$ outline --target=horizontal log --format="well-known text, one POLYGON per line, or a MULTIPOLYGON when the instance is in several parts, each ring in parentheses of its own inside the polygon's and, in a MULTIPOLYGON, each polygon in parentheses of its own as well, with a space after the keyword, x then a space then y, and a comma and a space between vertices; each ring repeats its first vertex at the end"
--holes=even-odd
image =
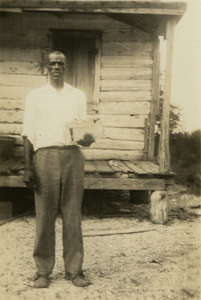
POLYGON ((135 43, 130 42, 126 43, 122 42, 104 42, 102 48, 102 55, 105 56, 138 56, 146 56, 150 57, 152 56, 153 48, 153 43, 135 43))
POLYGON ((24 111, 20 110, 0 110, 0 117, 1 123, 8 123, 10 124, 15 123, 22 124, 24 116, 24 111))
POLYGON ((9 99, 5 100, 6 99, 0 99, 0 109, 3 110, 16 110, 16 111, 20 110, 24 110, 25 104, 25 100, 13 100, 9 99))
POLYGON ((139 141, 144 142, 144 130, 140 129, 124 128, 117 128, 105 127, 104 130, 104 137, 116 140, 133 141, 139 141))
POLYGON ((86 189, 104 189, 125 190, 136 190, 164 190, 165 188, 165 180, 159 179, 123 179, 113 178, 115 179, 109 178, 85 178, 85 182, 84 187, 86 189))
MULTIPOLYGON (((10 61, 19 62, 37 62, 42 61, 46 58, 48 54, 48 50, 43 49, 39 48, 33 49, 11 48, 1 47, 0 50, 0 61, 7 61, 12 62, 10 61)), ((8 23, 9 22, 5 23, 8 24, 8 23)), ((14 27, 16 25, 15 23, 14 27)))
POLYGON ((105 149, 128 150, 142 150, 144 147, 144 143, 142 142, 124 141, 120 141, 108 139, 97 139, 96 142, 91 145, 90 148, 95 149, 102 148, 100 149, 105 149))
POLYGON ((123 90, 127 91, 132 90, 132 91, 137 90, 151 90, 152 88, 152 81, 150 80, 102 80, 101 83, 101 90, 104 91, 102 90, 108 91, 106 90, 119 91, 123 90))
POLYGON ((22 124, 12 124, 0 123, 0 134, 5 134, 12 135, 12 134, 16 135, 16 134, 18 135, 22 133, 22 124))
POLYGON ((35 76, 31 75, 27 76, 28 75, 10 74, 0 74, 0 85, 5 86, 13 86, 32 87, 40 87, 46 84, 47 82, 47 77, 45 76, 35 76))
POLYGON ((143 79, 151 79, 152 77, 152 69, 150 68, 102 68, 101 73, 101 79, 104 80, 124 80, 143 79))
POLYGON ((154 1, 150 0, 146 1, 118 1, 87 1, 69 1, 67 8, 66 5, 66 1, 60 0, 54 2, 51 0, 46 0, 44 8, 44 3, 39 0, 29 0, 27 3, 27 0, 1 0, 0 3, 2 8, 16 8, 23 7, 24 10, 32 11, 34 10, 38 11, 75 12, 109 12, 124 13, 149 14, 162 14, 179 15, 184 13, 186 8, 186 3, 170 2, 161 3, 160 1, 154 1))
POLYGON ((27 34, 25 35, 20 34, 18 35, 13 33, 7 34, 9 33, 1 33, 1 45, 5 46, 3 47, 24 48, 48 48, 48 36, 42 35, 27 34))
POLYGON ((42 75, 43 68, 40 61, 36 62, 15 62, 3 61, 5 62, 0 62, 0 70, 1 74, 17 74, 34 75, 42 75))
POLYGON ((140 150, 134 150, 136 151, 130 150, 122 150, 98 149, 86 148, 82 148, 82 151, 86 160, 108 160, 112 159, 129 160, 130 160, 132 156, 134 160, 142 160, 143 156, 143 152, 140 150))
POLYGON ((149 57, 140 57, 124 56, 118 57, 120 56, 103 56, 102 59, 102 67, 105 68, 129 68, 136 67, 134 68, 152 67, 153 65, 153 59, 149 57))
POLYGON ((23 181, 23 176, 1 176, 0 179, 0 187, 26 187, 26 186, 23 181))
POLYGON ((135 29, 120 31, 108 31, 104 32, 102 38, 104 43, 105 42, 121 42, 119 43, 126 42, 149 42, 151 39, 151 35, 135 28, 135 29))
MULTIPOLYGON (((148 116, 144 115, 136 115, 138 116, 132 115, 89 115, 86 119, 90 120, 95 123, 98 121, 104 126, 109 127, 127 127, 134 128, 134 127, 141 128, 139 127, 144 128, 144 118, 148 116)), ((18 105, 15 103, 18 101, 12 100, 8 101, 10 100, 5 101, 6 104, 3 105, 1 102, 4 102, 0 100, 0 114, 0 119, 2 123, 23 123, 24 115, 24 101, 18 105)))
POLYGON ((151 91, 146 91, 142 90, 144 91, 104 91, 100 92, 100 100, 104 102, 119 102, 140 101, 150 101, 152 100, 152 96, 151 91))
POLYGON ((130 115, 95 115, 93 116, 88 116, 88 119, 93 121, 94 119, 94 122, 97 122, 97 120, 101 120, 100 121, 104 126, 109 127, 129 127, 134 128, 132 127, 144 128, 144 121, 145 117, 148 117, 145 115, 136 115, 138 116, 130 115))
MULTIPOLYGON (((125 190, 136 190, 164 190, 165 188, 165 180, 163 179, 129 179, 107 178, 91 178, 85 177, 84 182, 84 188, 87 189, 104 189, 125 190)), ((0 179, 0 187, 25 187, 25 185, 23 181, 23 177, 22 175, 20 176, 1 176, 0 179)))
POLYGON ((142 115, 151 113, 150 112, 150 103, 148 102, 101 102, 99 105, 98 110, 100 115, 124 115, 124 114, 129 115, 135 115, 140 114, 142 115))
POLYGON ((17 100, 17 99, 21 100, 25 100, 29 92, 30 92, 35 89, 32 87, 18 87, 4 86, 0 86, 0 99, 13 99, 17 100))

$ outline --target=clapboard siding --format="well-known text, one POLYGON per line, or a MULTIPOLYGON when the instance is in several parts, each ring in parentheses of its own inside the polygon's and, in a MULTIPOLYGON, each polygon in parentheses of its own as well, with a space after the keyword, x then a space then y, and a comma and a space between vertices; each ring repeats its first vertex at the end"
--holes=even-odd
POLYGON ((39 48, 33 49, 14 48, 2 47, 5 45, 1 45, 0 52, 0 61, 27 62, 35 62, 42 61, 48 54, 48 50, 43 49, 39 48))
POLYGON ((99 114, 103 114, 116 115, 123 115, 123 114, 127 115, 131 115, 131 114, 135 115, 142 114, 142 115, 151 113, 150 112, 150 103, 148 102, 101 102, 99 106, 99 114))
POLYGON ((129 141, 123 141, 107 139, 98 139, 100 140, 96 140, 96 142, 91 145, 90 148, 96 148, 107 149, 130 150, 143 150, 144 146, 144 144, 143 142, 129 141))
POLYGON ((127 42, 147 42, 151 41, 152 38, 150 34, 143 32, 137 29, 129 29, 131 30, 119 31, 108 31, 104 32, 102 38, 104 43, 105 42, 118 42, 122 43, 127 42))
POLYGON ((31 91, 35 89, 32 87, 26 87, 12 86, 14 87, 8 86, 0 86, 0 99, 16 99, 25 100, 27 96, 27 94, 31 91))
POLYGON ((152 86, 151 84, 151 80, 102 80, 101 83, 101 91, 105 91, 110 90, 115 91, 119 91, 123 90, 124 91, 143 90, 151 90, 152 86))
POLYGON ((103 42, 102 52, 104 56, 117 56, 115 55, 124 56, 145 56, 149 57, 152 56, 153 52, 153 43, 134 43, 128 42, 130 43, 116 42, 105 42, 104 44, 103 42))
POLYGON ((22 124, 24 115, 24 111, 20 110, 21 111, 11 110, 0 110, 0 122, 3 123, 17 123, 22 124))
POLYGON ((104 102, 119 102, 144 101, 151 101, 152 97, 151 91, 111 91, 101 91, 100 96, 100 100, 104 102))
POLYGON ((88 116, 88 119, 91 120, 99 120, 104 126, 111 127, 118 127, 133 128, 135 127, 140 128, 144 128, 144 126, 145 118, 148 116, 144 115, 138 115, 140 116, 132 115, 95 115, 93 116, 88 116))
POLYGON ((151 79, 152 77, 152 68, 102 68, 101 73, 101 79, 104 80, 124 80, 143 79, 151 79))
POLYGON ((97 149, 92 149, 88 148, 90 149, 82 149, 82 151, 86 160, 108 160, 112 159, 129 160, 142 160, 143 158, 143 151, 137 150, 125 150, 97 149))
POLYGON ((15 134, 13 135, 17 134, 18 134, 18 135, 22 133, 22 129, 23 125, 21 124, 13 124, 1 123, 0 126, 0 134, 12 134, 10 135, 15 134))
POLYGON ((4 99, 0 99, 0 109, 3 110, 14 110, 16 111, 20 110, 24 110, 25 104, 25 100, 18 100, 6 99, 6 100, 4 99))
POLYGON ((143 142, 144 140, 144 130, 140 129, 126 128, 117 128, 105 127, 104 130, 104 137, 116 140, 133 141, 139 141, 143 142))
POLYGON ((43 70, 42 66, 42 62, 38 61, 39 62, 18 62, 2 61, 4 62, 0 62, 0 70, 1 74, 16 74, 35 75, 42 75, 42 70, 43 70))
POLYGON ((43 48, 47 48, 48 46, 48 35, 30 34, 25 34, 5 33, 1 33, 0 42, 1 40, 1 45, 5 46, 3 47, 8 47, 12 45, 12 47, 27 48, 31 47, 32 48, 39 48, 39 47, 43 48))
POLYGON ((40 87, 44 86, 47 82, 47 80, 46 76, 36 76, 28 75, 30 76, 25 75, 1 74, 0 75, 0 85, 7 86, 13 86, 32 87, 40 87))
POLYGON ((102 59, 102 67, 105 68, 131 68, 131 67, 135 68, 144 67, 144 68, 153 66, 153 60, 151 57, 147 57, 141 58, 143 57, 124 56, 118 57, 120 56, 103 56, 102 59))

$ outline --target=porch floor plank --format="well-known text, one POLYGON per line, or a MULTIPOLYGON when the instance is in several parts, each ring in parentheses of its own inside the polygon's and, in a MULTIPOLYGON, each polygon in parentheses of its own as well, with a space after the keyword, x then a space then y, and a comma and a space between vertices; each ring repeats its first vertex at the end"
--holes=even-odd
POLYGON ((94 160, 94 163, 97 169, 98 173, 105 173, 114 174, 114 170, 109 166, 108 162, 103 160, 103 161, 94 160))

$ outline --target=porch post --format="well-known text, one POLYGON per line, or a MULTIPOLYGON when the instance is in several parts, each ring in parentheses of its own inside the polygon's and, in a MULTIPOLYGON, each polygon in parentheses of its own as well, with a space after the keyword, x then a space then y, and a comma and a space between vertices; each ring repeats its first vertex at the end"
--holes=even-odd
POLYGON ((169 172, 170 168, 170 163, 169 140, 169 124, 170 106, 171 90, 172 68, 173 47, 174 33, 174 28, 177 22, 177 20, 175 17, 171 17, 167 19, 166 32, 167 45, 166 62, 165 80, 164 91, 163 110, 162 115, 161 126, 161 130, 159 146, 159 169, 160 173, 169 172))

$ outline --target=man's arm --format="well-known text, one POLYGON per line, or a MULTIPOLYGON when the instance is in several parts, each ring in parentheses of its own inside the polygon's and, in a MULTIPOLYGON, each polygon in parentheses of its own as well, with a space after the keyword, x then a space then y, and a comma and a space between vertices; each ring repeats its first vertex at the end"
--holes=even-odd
POLYGON ((34 176, 33 170, 31 166, 31 162, 33 151, 33 146, 31 142, 25 136, 24 138, 24 148, 25 166, 25 171, 23 180, 27 187, 33 189, 35 187, 34 176))

